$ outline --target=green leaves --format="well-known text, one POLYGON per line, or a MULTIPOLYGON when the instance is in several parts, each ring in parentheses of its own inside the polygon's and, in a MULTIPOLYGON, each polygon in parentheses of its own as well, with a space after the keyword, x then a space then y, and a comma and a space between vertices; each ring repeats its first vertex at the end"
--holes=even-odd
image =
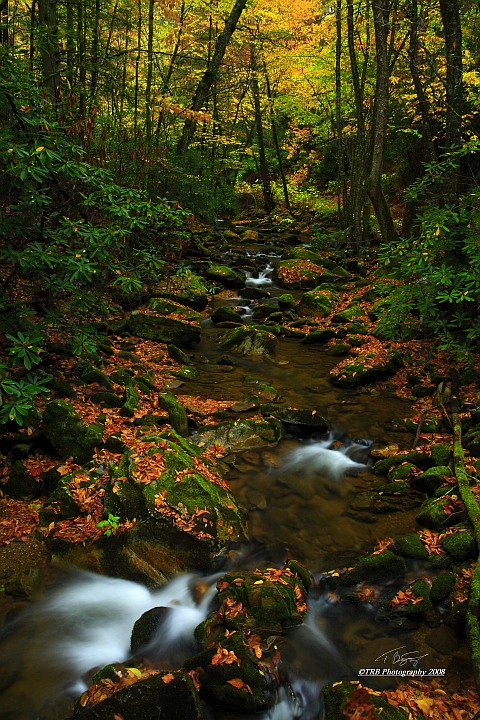
POLYGON ((41 362, 40 354, 44 351, 41 345, 43 339, 41 335, 35 332, 29 334, 25 334, 19 331, 16 337, 10 334, 6 334, 7 339, 13 343, 8 352, 15 362, 23 362, 24 367, 28 370, 41 362))
POLYGON ((48 395, 50 391, 47 384, 51 380, 51 376, 45 375, 42 377, 29 373, 25 379, 17 380, 12 377, 7 375, 8 369, 5 365, 0 365, 0 377, 3 372, 4 377, 0 381, 0 424, 4 424, 10 421, 15 422, 17 425, 22 426, 27 415, 33 410, 35 397, 40 394, 48 395))

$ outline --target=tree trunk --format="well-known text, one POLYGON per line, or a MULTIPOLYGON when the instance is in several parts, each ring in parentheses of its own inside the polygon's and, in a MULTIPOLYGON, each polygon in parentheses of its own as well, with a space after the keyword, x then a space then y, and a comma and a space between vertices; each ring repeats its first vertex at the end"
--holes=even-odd
POLYGON ((56 105, 59 99, 59 93, 60 83, 58 61, 58 35, 57 12, 57 0, 39 0, 38 5, 38 15, 39 29, 41 34, 40 41, 40 47, 42 71, 45 86, 49 92, 52 104, 56 105))
MULTIPOLYGON (((458 0, 440 0, 440 8, 445 38, 446 66, 446 152, 452 151, 460 147, 462 122, 463 102, 463 71, 462 48, 462 33, 458 0)), ((446 183, 446 189, 447 201, 454 204, 458 203, 459 189, 459 168, 452 168, 447 172, 446 183)))
MULTIPOLYGON (((206 104, 211 87, 217 79, 222 61, 231 38, 235 30, 241 15, 247 3, 247 0, 236 0, 235 4, 230 14, 225 23, 225 28, 218 36, 216 40, 214 52, 205 72, 198 85, 191 104, 191 109, 198 113, 206 104)), ((185 155, 192 139, 196 128, 196 120, 192 119, 187 119, 184 124, 182 134, 176 149, 177 155, 185 155)))
POLYGON ((351 223, 350 217, 348 189, 346 168, 347 158, 344 134, 343 133, 342 100, 341 64, 342 48, 342 0, 336 0, 336 39, 335 62, 335 95, 336 99, 334 132, 336 136, 338 191, 339 228, 345 231, 351 223))
POLYGON ((373 16, 375 29, 376 61, 376 79, 373 122, 373 130, 370 168, 366 183, 368 195, 372 203, 379 225, 382 238, 384 242, 389 243, 395 240, 397 236, 390 209, 384 195, 381 183, 383 168, 384 150, 386 141, 388 124, 389 88, 390 73, 388 53, 388 40, 390 4, 388 0, 373 0, 373 16))
POLYGON ((260 179, 264 201, 265 213, 270 214, 274 208, 275 204, 272 193, 269 175, 269 171, 266 157, 262 117, 259 86, 258 79, 258 70, 255 47, 253 43, 251 47, 252 88, 254 100, 255 116, 259 156, 259 171, 260 179))
POLYGON ((272 132, 280 173, 286 209, 290 212, 291 208, 286 177, 283 162, 278 135, 278 131, 275 116, 273 102, 273 96, 266 64, 264 61, 264 69, 267 92, 267 96, 269 101, 269 107, 270 121, 272 132))
POLYGON ((145 130, 147 147, 149 147, 152 134, 152 114, 153 110, 152 105, 152 96, 153 60, 154 17, 154 0, 149 0, 148 17, 148 31, 147 54, 147 72, 145 96, 145 130))
POLYGON ((0 45, 7 46, 9 41, 8 32, 9 7, 8 0, 0 0, 0 45))

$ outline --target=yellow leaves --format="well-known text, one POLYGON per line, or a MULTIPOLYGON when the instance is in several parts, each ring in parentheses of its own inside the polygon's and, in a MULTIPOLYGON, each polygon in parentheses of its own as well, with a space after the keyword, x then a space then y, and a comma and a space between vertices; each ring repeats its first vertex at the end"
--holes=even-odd
POLYGON ((430 710, 434 704, 434 700, 432 698, 428 698, 424 696, 416 698, 416 703, 420 711, 428 717, 430 710))
POLYGON ((44 150, 44 146, 40 146, 38 147, 37 147, 35 151, 36 153, 40 153, 44 150))

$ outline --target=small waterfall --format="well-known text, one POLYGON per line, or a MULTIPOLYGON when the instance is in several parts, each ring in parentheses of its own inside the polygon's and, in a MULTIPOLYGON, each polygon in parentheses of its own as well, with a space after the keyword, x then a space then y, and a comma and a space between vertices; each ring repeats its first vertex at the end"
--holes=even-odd
POLYGON ((273 281, 271 276, 273 271, 273 266, 269 263, 263 271, 249 272, 246 273, 247 277, 245 283, 247 287, 252 287, 263 288, 273 285, 273 281))
POLYGON ((282 471, 287 472, 301 471, 308 474, 316 473, 330 480, 339 481, 345 474, 353 474, 366 469, 367 465, 354 459, 365 454, 367 446, 359 442, 350 442, 336 445, 337 441, 331 433, 325 440, 311 440, 294 450, 286 461, 282 471))

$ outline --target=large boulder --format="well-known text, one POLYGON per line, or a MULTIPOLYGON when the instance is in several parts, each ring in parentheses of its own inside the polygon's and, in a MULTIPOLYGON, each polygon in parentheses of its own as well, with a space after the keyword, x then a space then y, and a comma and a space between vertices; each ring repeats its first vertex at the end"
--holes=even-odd
POLYGON ((85 424, 80 416, 71 404, 63 400, 53 400, 46 405, 42 418, 42 431, 44 435, 50 442, 61 457, 65 459, 72 457, 76 463, 83 464, 92 459, 96 447, 101 446, 103 433, 103 426, 96 424, 85 424))
POLYGON ((233 350, 238 353, 245 355, 269 355, 274 352, 276 341, 275 336, 270 332, 250 326, 240 326, 242 327, 233 328, 225 333, 220 340, 221 347, 225 350, 233 350))
POLYGON ((200 324, 197 320, 192 322, 149 312, 139 311, 133 311, 130 316, 128 323, 129 330, 135 336, 158 342, 162 342, 179 346, 184 346, 200 340, 200 324))
POLYGON ((324 317, 332 313, 333 305, 337 298, 334 293, 326 289, 316 288, 303 294, 298 304, 297 309, 298 314, 302 316, 324 317))
POLYGON ((205 277, 210 280, 220 283, 226 287, 235 288, 241 288, 245 285, 246 277, 245 273, 233 269, 222 265, 212 265, 205 270, 205 277))
POLYGON ((395 350, 389 350, 382 348, 371 350, 362 347, 358 349, 358 353, 354 360, 346 359, 330 371, 329 377, 331 382, 340 387, 347 388, 351 388, 355 387, 386 378, 394 374, 402 365, 402 360, 400 354, 395 350))
POLYGON ((279 286, 289 289, 300 289, 307 290, 315 288, 323 284, 328 284, 333 283, 339 280, 339 276, 328 271, 321 265, 315 264, 308 260, 298 259, 281 261, 276 268, 274 274, 274 279, 279 286))
POLYGON ((200 311, 204 310, 208 303, 209 288, 208 288, 204 278, 193 273, 187 270, 180 275, 176 275, 171 277, 165 282, 155 287, 151 293, 152 297, 166 298, 188 306, 200 311))

